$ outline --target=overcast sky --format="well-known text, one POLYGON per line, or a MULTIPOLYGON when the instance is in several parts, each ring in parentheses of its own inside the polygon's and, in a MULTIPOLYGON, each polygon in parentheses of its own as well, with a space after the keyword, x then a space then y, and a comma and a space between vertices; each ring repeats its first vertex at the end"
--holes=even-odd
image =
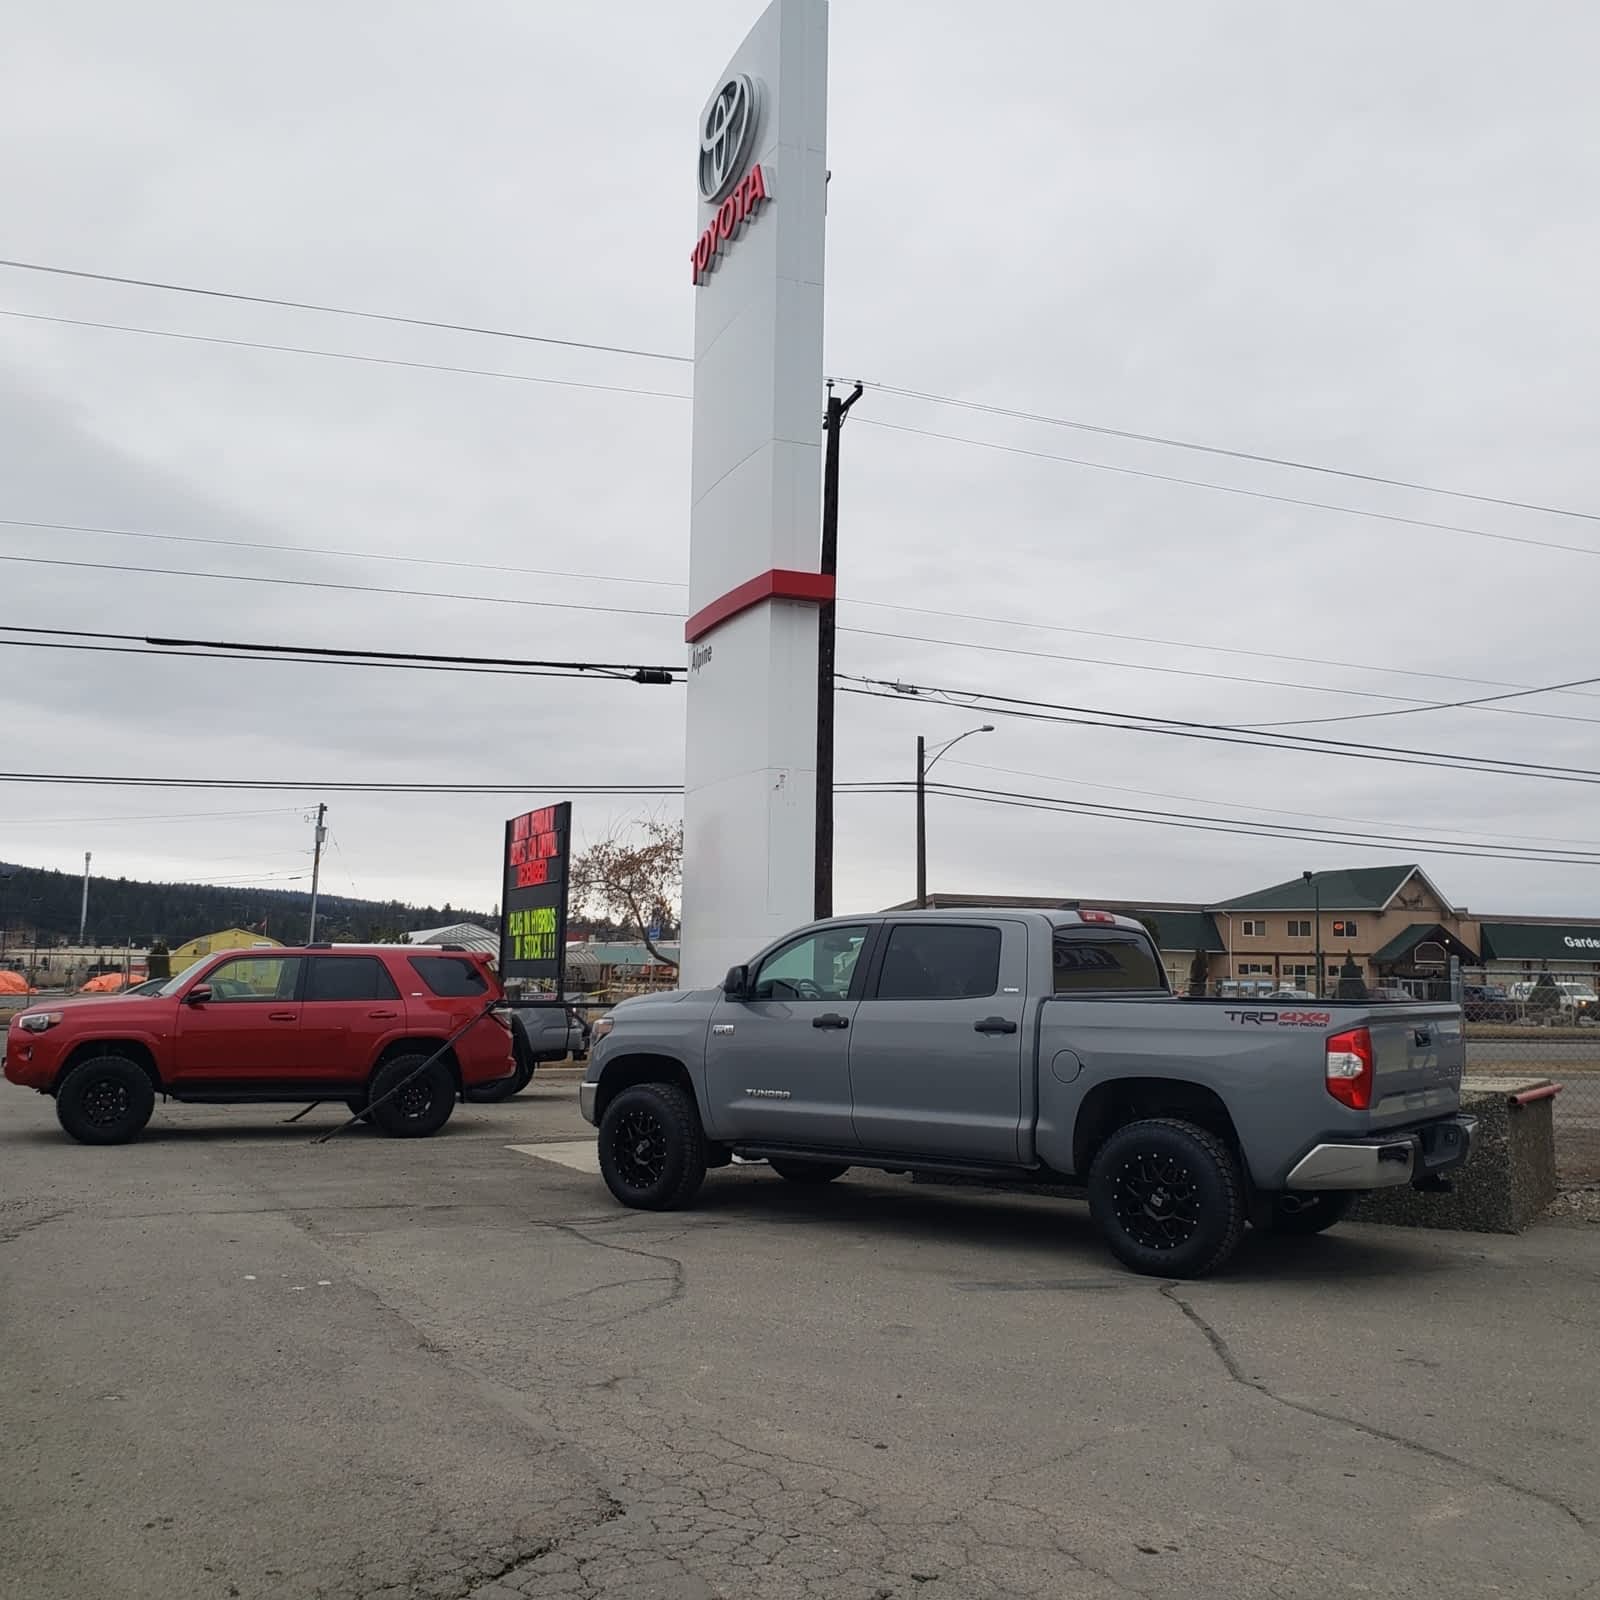
MULTIPOLYGON (((1152 4, 834 0, 832 20, 827 366, 836 375, 1561 507, 1598 511, 1592 433, 1597 361, 1595 19, 1575 4, 1152 4)), ((761 0, 385 3, 61 0, 7 10, 0 76, 0 256, 673 353, 691 346, 695 116, 761 0)), ((681 662, 690 411, 682 400, 179 341, 0 315, 0 517, 267 544, 259 550, 0 525, 0 556, 288 577, 666 613, 629 615, 0 562, 0 622, 377 648, 681 662), (397 556, 560 570, 614 581, 424 566, 397 556)), ((1388 709, 1393 701, 1139 669, 1157 667, 1434 700, 1597 675, 1594 558, 1207 491, 877 427, 881 423, 1600 550, 1596 524, 1086 435, 871 392, 846 434, 841 594, 1008 621, 999 624, 842 604, 840 624, 940 641, 841 636, 840 670, 1211 722, 1260 722, 1388 709)), ((0 859, 133 876, 293 882, 309 868, 305 807, 330 800, 332 890, 485 907, 495 900, 499 825, 523 800, 324 796, 318 782, 395 779, 516 782, 533 805, 583 783, 681 781, 682 690, 3 649, 5 770, 305 779, 295 796, 0 785, 0 859)), ((951 780, 1137 806, 1335 827, 1345 818, 1485 840, 1600 842, 1592 788, 1003 720, 940 767, 951 780)), ((1595 869, 1283 842, 932 801, 930 883, 946 890, 1217 899, 1312 868, 1421 859, 1445 893, 1479 911, 1600 913, 1595 869)), ((686 366, 0 270, 0 309, 685 395, 686 366)), ((1600 768, 1587 722, 1459 709, 1331 727, 1345 737, 1600 768)), ((839 799, 839 906, 885 905, 912 892, 910 798, 839 799)), ((839 778, 909 778, 917 732, 939 741, 985 719, 949 706, 842 699, 839 778)), ((649 802, 579 801, 579 834, 599 835, 649 802)), ((1521 709, 1600 719, 1594 692, 1512 702, 1521 709)))

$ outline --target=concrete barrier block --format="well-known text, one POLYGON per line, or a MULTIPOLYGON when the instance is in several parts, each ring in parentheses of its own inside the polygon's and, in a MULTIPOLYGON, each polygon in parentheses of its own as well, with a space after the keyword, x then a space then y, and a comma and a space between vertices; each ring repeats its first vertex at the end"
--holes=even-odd
POLYGON ((1473 1151, 1467 1166, 1451 1175, 1454 1187, 1450 1193, 1419 1191, 1409 1187, 1378 1191, 1364 1197, 1351 1212, 1351 1220, 1383 1224, 1516 1234, 1531 1226, 1553 1201, 1557 1192, 1553 1114, 1554 1099, 1560 1087, 1546 1079, 1518 1086, 1469 1078, 1462 1088, 1462 1110, 1479 1118, 1473 1151))

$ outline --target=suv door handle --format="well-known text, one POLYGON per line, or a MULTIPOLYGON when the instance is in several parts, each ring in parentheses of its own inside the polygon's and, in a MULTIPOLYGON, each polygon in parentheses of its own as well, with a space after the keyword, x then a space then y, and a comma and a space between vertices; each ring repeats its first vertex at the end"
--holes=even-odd
POLYGON ((828 1013, 812 1017, 812 1027, 820 1029, 831 1029, 840 1030, 847 1029, 849 1025, 849 1019, 845 1016, 833 1013, 828 1013))
POLYGON ((297 1020, 297 1013, 292 1011, 286 1012, 276 1012, 268 1014, 268 1020, 279 1021, 293 1021, 297 1020))
POLYGON ((372 1019, 392 1019, 397 1017, 399 1013, 394 1010, 386 1010, 381 1009, 369 1011, 368 1016, 372 1019))
POLYGON ((993 1034, 1004 1035, 1015 1034, 1018 1030, 1018 1023, 998 1016, 992 1016, 977 1021, 974 1025, 974 1031, 984 1034, 993 1034))

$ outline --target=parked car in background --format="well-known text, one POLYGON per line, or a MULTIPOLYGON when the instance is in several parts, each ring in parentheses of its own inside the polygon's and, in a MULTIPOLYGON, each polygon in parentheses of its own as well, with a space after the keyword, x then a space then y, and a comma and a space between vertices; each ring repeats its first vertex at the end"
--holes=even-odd
MULTIPOLYGON (((569 1059, 586 1060, 589 1031, 581 1012, 564 1005, 549 1004, 536 1006, 515 1006, 510 1012, 516 1064, 516 1074, 510 1079, 467 1091, 465 1098, 474 1102, 499 1102, 520 1093, 531 1081, 539 1065, 569 1059)), ((581 996, 568 996, 569 1003, 581 1000, 581 996)))
POLYGON ((1521 1003, 1525 1020, 1550 1020, 1570 1024, 1590 1025, 1600 1021, 1600 997, 1592 985, 1577 979, 1559 978, 1545 972, 1535 979, 1517 983, 1512 988, 1512 995, 1521 1003))
POLYGON ((123 998, 157 995, 172 980, 168 977, 147 979, 120 992, 123 998))
POLYGON ((222 952, 200 959, 151 996, 33 1005, 13 1016, 5 1037, 4 1077, 53 1097, 61 1127, 80 1143, 111 1144, 133 1139, 148 1122, 157 1096, 210 1103, 342 1101, 387 1135, 414 1136, 435 1133, 450 1118, 458 1095, 515 1075, 511 1023, 498 1007, 504 993, 486 955, 393 945, 313 947, 222 952))
POLYGON ((1523 1008, 1504 985, 1474 984, 1462 984, 1462 1001, 1464 1016, 1468 1022, 1490 1022, 1515 1023, 1523 1019, 1523 1008))

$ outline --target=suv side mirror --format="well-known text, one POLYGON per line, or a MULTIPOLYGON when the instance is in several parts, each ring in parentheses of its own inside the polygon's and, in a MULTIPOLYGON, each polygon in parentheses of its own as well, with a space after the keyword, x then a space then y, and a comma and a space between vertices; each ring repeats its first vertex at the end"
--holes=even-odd
POLYGON ((194 986, 187 992, 184 998, 186 1004, 193 1005, 201 1004, 212 999, 213 991, 209 984, 202 983, 194 986))
POLYGON ((749 967, 740 965, 730 968, 722 986, 724 995, 731 1000, 742 1000, 748 998, 750 987, 749 967))

